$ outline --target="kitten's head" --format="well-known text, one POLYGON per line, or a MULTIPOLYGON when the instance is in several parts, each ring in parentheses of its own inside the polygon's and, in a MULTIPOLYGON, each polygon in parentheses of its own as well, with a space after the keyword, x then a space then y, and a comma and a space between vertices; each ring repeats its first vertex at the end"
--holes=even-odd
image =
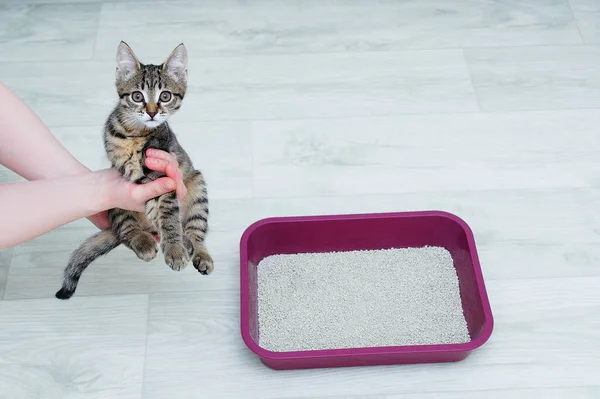
POLYGON ((125 42, 120 42, 117 53, 116 84, 118 94, 120 98, 120 114, 126 124, 132 127, 145 128, 153 128, 159 125, 176 112, 180 107, 187 88, 187 52, 185 47, 182 43, 176 47, 164 63, 157 65, 149 64, 145 65, 139 62, 133 51, 125 42))

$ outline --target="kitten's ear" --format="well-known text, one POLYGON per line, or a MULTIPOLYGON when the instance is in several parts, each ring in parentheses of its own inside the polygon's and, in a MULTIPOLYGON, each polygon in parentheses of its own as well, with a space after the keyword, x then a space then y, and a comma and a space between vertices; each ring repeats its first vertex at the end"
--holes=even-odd
POLYGON ((118 48, 116 60, 117 61, 116 72, 116 77, 117 81, 123 81, 127 80, 140 70, 140 63, 135 55, 133 51, 125 42, 121 41, 118 48))
POLYGON ((188 58, 187 51, 182 42, 174 49, 163 65, 163 70, 172 77, 177 80, 183 80, 185 83, 187 76, 187 68, 188 58))

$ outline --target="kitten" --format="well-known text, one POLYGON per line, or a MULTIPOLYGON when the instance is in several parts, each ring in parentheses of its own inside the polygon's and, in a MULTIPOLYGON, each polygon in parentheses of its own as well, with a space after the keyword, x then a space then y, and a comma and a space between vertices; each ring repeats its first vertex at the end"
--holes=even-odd
POLYGON ((99 232, 89 238, 72 254, 65 270, 62 288, 55 294, 58 299, 67 299, 73 296, 82 273, 91 262, 122 244, 131 249, 141 260, 150 261, 156 257, 158 248, 152 234, 159 235, 161 248, 166 264, 176 271, 182 270, 191 259, 194 266, 202 275, 213 272, 213 261, 204 243, 207 230, 208 206, 207 192, 202 173, 194 168, 188 155, 178 142, 167 121, 181 106, 187 87, 187 51, 183 44, 176 47, 164 63, 157 65, 140 63, 131 48, 122 41, 117 50, 116 87, 120 100, 106 121, 103 131, 105 151, 113 167, 129 180, 138 183, 147 183, 165 175, 150 170, 144 165, 146 148, 154 148, 175 153, 188 192, 185 198, 179 203, 175 191, 147 201, 145 213, 116 209, 109 210, 111 230, 99 232))

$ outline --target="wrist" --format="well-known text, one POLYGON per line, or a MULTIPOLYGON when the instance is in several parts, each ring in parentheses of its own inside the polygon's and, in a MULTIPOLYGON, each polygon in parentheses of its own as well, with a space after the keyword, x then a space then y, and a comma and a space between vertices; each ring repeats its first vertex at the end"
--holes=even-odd
POLYGON ((64 194, 75 198, 84 212, 86 217, 103 211, 111 207, 111 199, 109 196, 110 190, 107 183, 100 172, 89 172, 86 174, 82 174, 55 179, 45 179, 40 181, 55 182, 65 182, 61 189, 64 194))
POLYGON ((98 200, 99 212, 112 208, 119 207, 119 197, 118 193, 119 177, 118 173, 110 168, 92 172, 95 178, 93 179, 98 191, 97 200, 98 200))
POLYGON ((120 208, 128 210, 143 211, 143 206, 139 209, 133 205, 130 198, 131 196, 130 188, 131 183, 122 176, 119 172, 112 168, 110 168, 97 171, 92 173, 95 177, 98 193, 99 206, 101 207, 100 211, 102 211, 114 208, 120 208))

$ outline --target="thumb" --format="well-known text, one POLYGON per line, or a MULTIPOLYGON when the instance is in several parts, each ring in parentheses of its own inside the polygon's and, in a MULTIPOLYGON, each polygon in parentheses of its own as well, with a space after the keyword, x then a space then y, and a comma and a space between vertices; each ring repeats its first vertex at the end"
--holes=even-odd
POLYGON ((159 196, 175 190, 176 186, 176 182, 170 178, 164 177, 145 184, 135 186, 137 190, 135 197, 136 200, 144 202, 148 200, 159 196))

